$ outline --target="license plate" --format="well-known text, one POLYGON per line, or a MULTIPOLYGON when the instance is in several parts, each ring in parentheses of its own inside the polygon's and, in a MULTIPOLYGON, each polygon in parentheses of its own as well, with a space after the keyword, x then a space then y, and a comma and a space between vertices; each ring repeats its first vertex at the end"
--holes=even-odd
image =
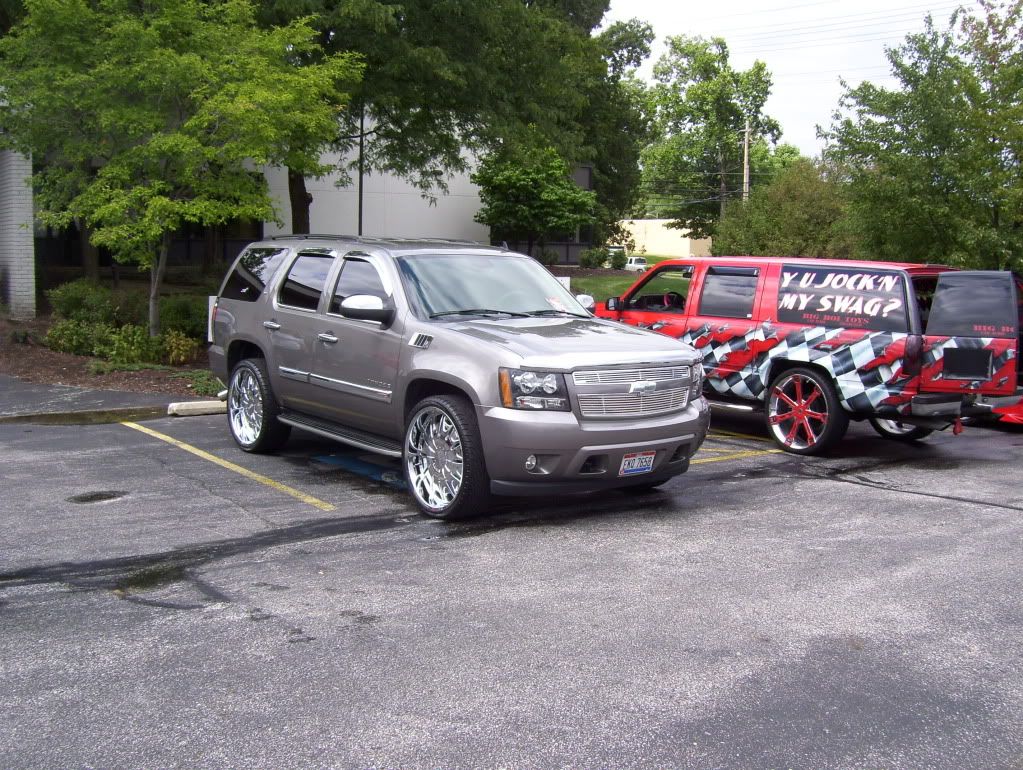
POLYGON ((627 453, 623 458, 618 476, 627 476, 651 472, 656 454, 655 450, 649 452, 627 453))

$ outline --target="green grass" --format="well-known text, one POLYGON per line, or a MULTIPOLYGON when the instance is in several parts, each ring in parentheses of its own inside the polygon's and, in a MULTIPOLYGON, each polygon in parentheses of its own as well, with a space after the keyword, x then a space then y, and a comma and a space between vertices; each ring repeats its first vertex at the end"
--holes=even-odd
POLYGON ((199 396, 215 396, 226 386, 210 370, 191 370, 172 375, 174 377, 188 380, 194 393, 199 396))
MULTIPOLYGON (((612 297, 619 297, 638 279, 641 273, 612 273, 610 270, 608 275, 571 277, 571 290, 573 294, 589 294, 598 302, 603 302, 612 297)), ((676 258, 668 256, 644 255, 651 267, 665 260, 676 258)))

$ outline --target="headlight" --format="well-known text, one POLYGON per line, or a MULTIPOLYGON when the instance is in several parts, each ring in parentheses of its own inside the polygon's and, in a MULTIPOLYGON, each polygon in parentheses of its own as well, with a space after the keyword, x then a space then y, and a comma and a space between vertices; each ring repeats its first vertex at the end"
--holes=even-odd
POLYGON ((547 410, 570 411, 570 405, 563 375, 559 373, 541 372, 502 368, 499 372, 499 380, 502 405, 508 408, 539 410, 547 410))
POLYGON ((698 362, 692 365, 691 372, 691 387, 689 397, 690 402, 701 395, 704 375, 704 369, 702 363, 698 362))

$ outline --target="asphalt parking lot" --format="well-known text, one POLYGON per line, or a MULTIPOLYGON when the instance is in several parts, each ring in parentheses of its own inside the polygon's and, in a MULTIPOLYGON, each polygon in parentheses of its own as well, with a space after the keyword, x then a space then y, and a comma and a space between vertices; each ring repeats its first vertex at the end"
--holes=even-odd
POLYGON ((916 447, 886 442, 859 425, 831 458, 807 459, 776 452, 756 421, 715 417, 713 434, 688 473, 651 494, 508 501, 478 521, 452 524, 421 518, 402 489, 395 466, 300 433, 277 456, 246 456, 233 446, 221 415, 94 425, 0 424, 5 499, 0 567, 0 764, 6 767, 467 767, 1022 768, 1023 753, 1023 578, 1020 573, 1023 433, 972 429, 958 437, 939 433, 916 447))

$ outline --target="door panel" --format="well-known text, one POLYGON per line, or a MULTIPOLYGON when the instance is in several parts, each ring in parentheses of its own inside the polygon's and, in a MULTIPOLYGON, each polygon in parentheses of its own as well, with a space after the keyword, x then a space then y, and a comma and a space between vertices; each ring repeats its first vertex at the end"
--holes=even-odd
POLYGON ((945 272, 938 276, 934 296, 929 308, 921 307, 921 315, 926 317, 923 364, 920 382, 922 392, 971 393, 1002 395, 1014 393, 1017 383, 1019 332, 1018 297, 1014 277, 1008 272, 945 272))

